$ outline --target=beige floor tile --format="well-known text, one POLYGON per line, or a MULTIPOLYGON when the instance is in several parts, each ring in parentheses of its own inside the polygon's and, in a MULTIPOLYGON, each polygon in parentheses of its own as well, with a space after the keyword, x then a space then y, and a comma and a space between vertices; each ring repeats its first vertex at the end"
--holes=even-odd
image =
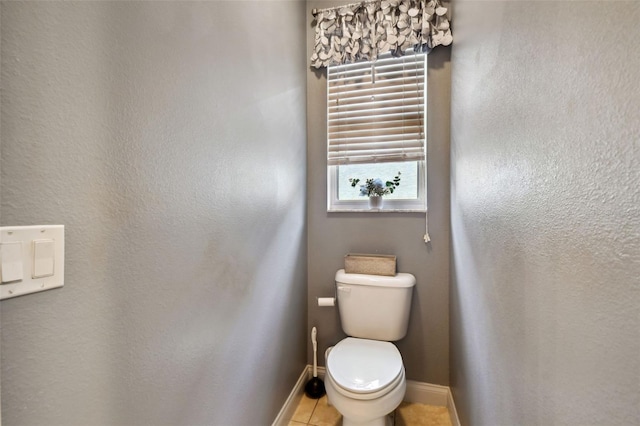
POLYGON ((315 409, 309 422, 310 425, 319 426, 340 426, 341 424, 342 417, 338 411, 332 406, 328 405, 327 395, 326 395, 319 399, 315 409))
POLYGON ((395 416, 395 426, 451 426, 451 422, 448 411, 446 407, 434 406, 404 402, 396 409, 395 416))
POLYGON ((290 421, 288 424, 288 426, 307 426, 307 423, 303 423, 294 421, 290 421))
POLYGON ((309 398, 304 393, 299 403, 293 416, 291 419, 292 421, 302 423, 306 425, 309 421, 312 415, 317 404, 318 400, 309 398))

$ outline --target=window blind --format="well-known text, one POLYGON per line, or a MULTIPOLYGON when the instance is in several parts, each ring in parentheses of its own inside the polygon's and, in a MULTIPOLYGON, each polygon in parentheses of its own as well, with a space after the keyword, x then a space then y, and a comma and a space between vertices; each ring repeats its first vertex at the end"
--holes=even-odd
POLYGON ((392 57, 389 53, 381 56, 376 62, 361 62, 328 67, 327 76, 328 165, 338 165, 360 163, 415 161, 425 159, 425 110, 426 54, 411 54, 400 57, 392 57))

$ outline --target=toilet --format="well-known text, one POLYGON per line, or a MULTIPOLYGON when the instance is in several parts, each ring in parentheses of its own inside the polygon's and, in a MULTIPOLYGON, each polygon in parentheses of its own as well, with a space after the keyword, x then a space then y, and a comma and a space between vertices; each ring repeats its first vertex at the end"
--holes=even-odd
POLYGON ((342 329, 349 336, 325 351, 325 363, 326 367, 325 386, 329 401, 343 415, 343 426, 387 426, 390 419, 388 414, 397 408, 404 398, 406 387, 405 370, 400 352, 392 342, 402 339, 406 335, 415 276, 405 273, 399 273, 394 276, 383 276, 345 273, 343 268, 336 273, 336 291, 342 329))

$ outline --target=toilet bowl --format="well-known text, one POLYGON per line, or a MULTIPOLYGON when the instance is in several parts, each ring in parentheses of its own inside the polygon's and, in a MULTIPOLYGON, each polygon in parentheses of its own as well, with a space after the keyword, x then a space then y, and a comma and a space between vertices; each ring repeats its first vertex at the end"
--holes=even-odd
POLYGON ((343 416, 343 426, 388 426, 390 419, 388 415, 401 403, 406 391, 406 378, 401 356, 397 348, 390 342, 348 337, 344 339, 325 353, 326 365, 325 385, 328 399, 343 416))

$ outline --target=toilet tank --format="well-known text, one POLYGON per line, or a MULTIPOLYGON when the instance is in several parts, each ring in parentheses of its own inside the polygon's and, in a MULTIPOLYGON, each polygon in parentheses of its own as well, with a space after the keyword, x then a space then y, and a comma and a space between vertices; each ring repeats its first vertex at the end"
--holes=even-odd
POLYGON ((342 329, 348 336, 385 341, 396 341, 401 339, 406 335, 411 305, 411 300, 414 286, 416 281, 413 275, 405 273, 397 273, 394 277, 359 274, 346 274, 342 268, 336 274, 337 299, 342 329))

